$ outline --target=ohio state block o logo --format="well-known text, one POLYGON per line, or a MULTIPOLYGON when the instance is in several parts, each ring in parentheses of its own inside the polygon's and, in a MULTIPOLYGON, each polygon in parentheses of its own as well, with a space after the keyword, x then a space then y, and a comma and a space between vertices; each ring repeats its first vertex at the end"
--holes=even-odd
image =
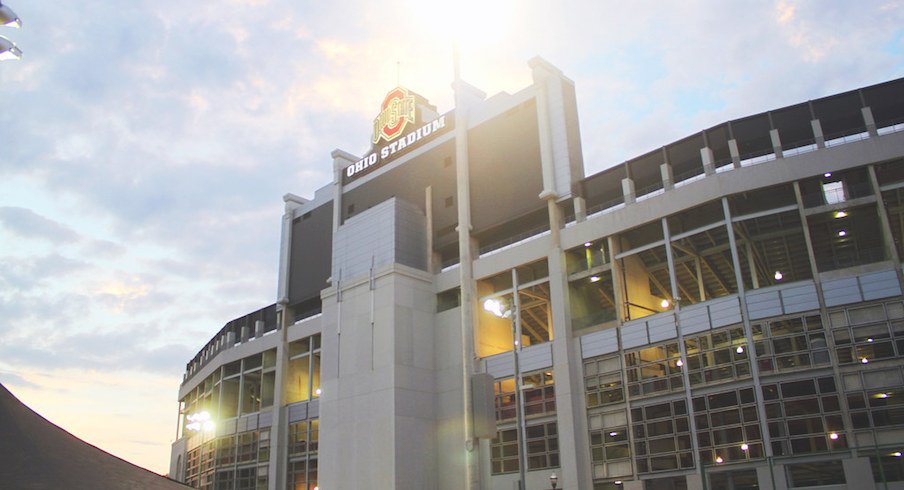
POLYGON ((373 144, 377 143, 382 139, 388 142, 403 134, 405 128, 409 123, 415 124, 416 105, 414 96, 410 95, 407 90, 398 86, 387 94, 381 106, 381 113, 374 119, 373 144))

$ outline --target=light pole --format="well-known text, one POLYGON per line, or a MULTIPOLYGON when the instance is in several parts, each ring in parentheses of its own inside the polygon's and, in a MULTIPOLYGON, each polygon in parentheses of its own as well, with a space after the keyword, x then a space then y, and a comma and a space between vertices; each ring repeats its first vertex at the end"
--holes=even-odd
MULTIPOLYGON (((0 60, 17 59, 21 58, 22 52, 13 42, 0 34, 0 60)), ((7 6, 0 3, 0 25, 10 27, 17 28, 21 27, 21 21, 17 15, 7 6)))
POLYGON ((526 450, 527 446, 525 437, 523 393, 523 381, 520 368, 521 332, 519 319, 520 311, 520 304, 518 294, 518 284, 517 269, 512 269, 513 297, 511 303, 498 299, 487 299, 483 306, 485 310, 501 318, 511 318, 511 324, 513 340, 513 358, 515 386, 516 420, 518 437, 519 473, 519 490, 526 490, 526 450))

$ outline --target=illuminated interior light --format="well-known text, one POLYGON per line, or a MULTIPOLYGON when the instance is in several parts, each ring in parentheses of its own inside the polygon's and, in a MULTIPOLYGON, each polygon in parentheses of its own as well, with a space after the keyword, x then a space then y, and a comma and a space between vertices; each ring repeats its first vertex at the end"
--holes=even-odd
POLYGON ((847 212, 843 210, 841 211, 837 211, 834 215, 835 218, 843 218, 848 216, 847 212))
POLYGON ((781 271, 775 271, 774 277, 776 281, 781 280, 783 279, 783 275, 781 271))
POLYGON ((609 433, 610 436, 613 437, 617 436, 618 433, 614 431, 609 433))
POLYGON ((719 464, 723 463, 724 460, 723 459, 721 456, 717 456, 715 459, 715 461, 718 465, 719 464))
POLYGON ((824 172, 824 177, 827 178, 831 177, 832 175, 832 173, 830 172, 826 172, 825 174, 824 172))
POLYGON ((838 232, 838 236, 841 237, 845 237, 847 234, 846 230, 841 230, 839 231, 838 232))
POLYGON ((871 343, 875 341, 874 340, 873 338, 869 338, 868 337, 867 342, 871 343))
POLYGON ((622 485, 622 481, 621 480, 617 480, 613 483, 616 485, 622 485))
POLYGON ((891 455, 895 457, 901 457, 903 452, 897 451, 891 454, 891 455))
POLYGON ((889 394, 885 393, 880 393, 876 395, 876 398, 883 399, 885 399, 889 397, 889 394))
POLYGON ((315 395, 320 396, 322 392, 321 388, 318 388, 314 390, 315 395))
POLYGON ((506 311, 502 301, 496 299, 490 298, 485 301, 483 305, 484 310, 489 312, 500 318, 505 318, 511 315, 511 311, 506 311))
POLYGON ((747 443, 743 443, 740 447, 740 448, 742 451, 746 451, 750 448, 749 447, 747 443))
POLYGON ((598 282, 600 279, 600 277, 598 276, 591 276, 590 279, 591 282, 598 282))
POLYGON ((684 364, 682 359, 678 359, 676 362, 676 366, 680 367, 684 364))
POLYGON ((861 363, 864 364, 868 364, 869 362, 868 358, 865 357, 861 359, 861 363))
POLYGON ((836 432, 833 432, 829 434, 829 438, 832 440, 836 440, 840 437, 839 436, 836 432))
POLYGON ((668 299, 663 299, 660 304, 663 309, 665 309, 669 307, 670 305, 670 303, 668 299))
POLYGON ((736 350, 737 353, 740 354, 744 353, 744 349, 743 346, 738 346, 736 350))
POLYGON ((590 248, 592 245, 592 243, 590 242, 585 242, 584 245, 586 248, 590 248))

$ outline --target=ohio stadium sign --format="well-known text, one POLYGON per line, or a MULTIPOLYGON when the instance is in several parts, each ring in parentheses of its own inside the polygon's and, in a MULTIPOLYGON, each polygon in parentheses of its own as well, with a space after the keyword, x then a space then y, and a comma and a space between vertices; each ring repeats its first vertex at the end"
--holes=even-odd
POLYGON ((423 123, 417 101, 420 97, 401 87, 396 87, 387 94, 382 103, 380 112, 373 121, 372 150, 361 159, 345 168, 343 180, 347 183, 370 172, 423 143, 450 129, 452 122, 447 125, 446 114, 423 123))

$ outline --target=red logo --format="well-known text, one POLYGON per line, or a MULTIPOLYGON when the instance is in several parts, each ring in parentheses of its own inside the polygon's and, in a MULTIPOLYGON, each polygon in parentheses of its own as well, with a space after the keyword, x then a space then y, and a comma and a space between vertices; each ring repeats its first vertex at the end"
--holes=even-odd
POLYGON ((374 120, 373 143, 377 144, 381 138, 388 142, 400 136, 409 123, 415 124, 416 105, 415 97, 409 94, 407 90, 398 86, 387 94, 381 106, 381 112, 374 120))

